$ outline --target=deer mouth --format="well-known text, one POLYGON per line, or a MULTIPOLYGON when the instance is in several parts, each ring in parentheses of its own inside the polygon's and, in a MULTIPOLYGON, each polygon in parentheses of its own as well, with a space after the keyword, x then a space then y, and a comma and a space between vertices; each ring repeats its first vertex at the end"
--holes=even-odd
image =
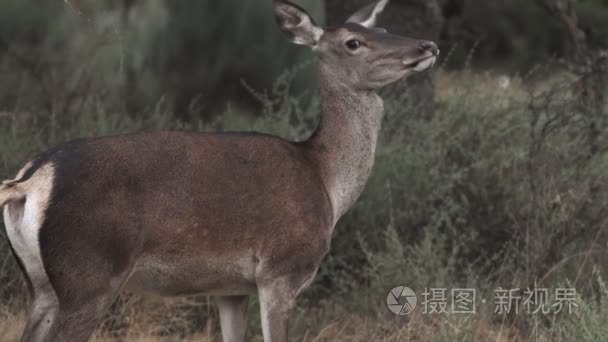
POLYGON ((424 71, 432 67, 435 63, 437 55, 431 54, 415 59, 407 59, 402 61, 402 62, 406 69, 411 70, 418 72, 424 71))

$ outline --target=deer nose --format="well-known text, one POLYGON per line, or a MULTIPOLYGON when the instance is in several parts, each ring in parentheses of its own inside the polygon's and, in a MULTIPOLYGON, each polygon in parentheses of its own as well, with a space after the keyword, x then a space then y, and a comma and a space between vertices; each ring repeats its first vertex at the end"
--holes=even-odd
POLYGON ((434 42, 430 41, 424 41, 420 43, 419 44, 419 50, 423 52, 430 52, 434 55, 438 55, 439 51, 439 50, 437 46, 434 42))

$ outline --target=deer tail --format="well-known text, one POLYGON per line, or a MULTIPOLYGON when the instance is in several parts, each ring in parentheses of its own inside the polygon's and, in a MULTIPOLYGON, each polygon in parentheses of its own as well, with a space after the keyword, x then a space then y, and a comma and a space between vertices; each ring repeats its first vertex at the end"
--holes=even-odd
POLYGON ((25 197, 25 192, 21 190, 17 182, 11 181, 5 181, 0 184, 0 208, 1 208, 8 203, 12 201, 19 200, 25 197))

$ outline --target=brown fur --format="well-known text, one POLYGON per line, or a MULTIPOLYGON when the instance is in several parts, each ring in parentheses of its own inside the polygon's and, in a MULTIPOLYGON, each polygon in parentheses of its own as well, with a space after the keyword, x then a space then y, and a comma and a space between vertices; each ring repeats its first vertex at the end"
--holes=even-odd
MULTIPOLYGON (((329 250, 331 236, 336 222, 354 203, 361 193, 372 170, 383 108, 375 89, 431 65, 437 52, 420 48, 422 42, 351 23, 324 32, 298 7, 285 2, 274 1, 281 28, 297 43, 312 45, 319 57, 322 109, 319 128, 305 143, 293 143, 273 136, 252 133, 204 134, 181 132, 153 132, 73 141, 44 153, 27 165, 0 193, 0 204, 33 195, 46 201, 37 207, 11 206, 5 212, 5 219, 20 210, 24 218, 41 211, 44 221, 20 227, 28 232, 15 250, 35 288, 47 288, 44 293, 34 291, 34 303, 43 303, 32 313, 23 339, 48 341, 63 340, 86 340, 121 288, 169 296, 202 293, 218 296, 223 335, 226 340, 242 341, 245 336, 245 309, 248 295, 259 293, 265 342, 287 340, 287 317, 299 292, 311 283, 323 258, 329 250), (39 179, 47 169, 53 169, 51 190, 27 187, 31 179, 39 179), (44 272, 30 273, 26 264, 38 256, 44 263, 44 272), (359 39, 364 45, 355 51, 344 46, 349 39, 359 39), (51 296, 59 305, 48 308, 51 296)), ((378 13, 374 6, 368 6, 354 17, 365 18, 378 13)))

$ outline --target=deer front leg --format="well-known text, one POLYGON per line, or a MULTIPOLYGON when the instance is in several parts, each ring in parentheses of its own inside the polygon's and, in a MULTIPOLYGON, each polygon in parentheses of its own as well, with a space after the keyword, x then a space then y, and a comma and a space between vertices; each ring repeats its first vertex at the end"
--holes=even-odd
POLYGON ((248 296, 223 296, 215 298, 219 310, 221 330, 222 334, 223 342, 246 342, 247 316, 248 296))
POLYGON ((286 342, 288 339, 288 320, 290 312, 295 303, 296 291, 293 286, 288 280, 284 279, 278 279, 258 289, 258 292, 260 304, 262 329, 264 338, 264 342, 286 342))
POLYGON ((288 276, 277 278, 258 287, 258 293, 260 304, 262 329, 264 338, 264 342, 284 342, 288 341, 288 323, 289 315, 294 306, 297 295, 310 284, 316 273, 316 267, 313 271, 307 274, 294 276, 288 276))

